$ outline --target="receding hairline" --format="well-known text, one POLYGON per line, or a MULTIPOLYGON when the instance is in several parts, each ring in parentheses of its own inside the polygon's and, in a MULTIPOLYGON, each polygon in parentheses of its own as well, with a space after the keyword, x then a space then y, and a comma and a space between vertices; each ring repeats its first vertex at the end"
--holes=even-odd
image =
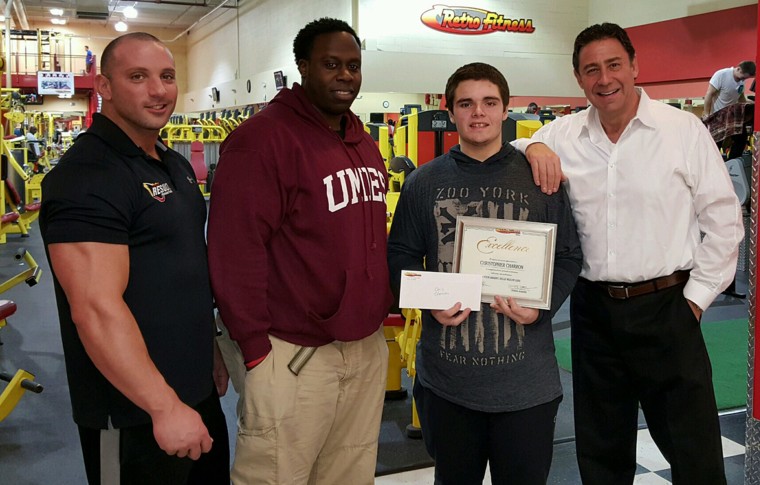
POLYGON ((170 49, 159 39, 151 34, 143 32, 137 32, 126 34, 115 39, 108 44, 101 55, 101 74, 107 74, 113 61, 119 54, 122 48, 122 44, 128 44, 131 42, 137 42, 152 43, 161 47, 168 55, 172 62, 176 64, 175 59, 170 49))

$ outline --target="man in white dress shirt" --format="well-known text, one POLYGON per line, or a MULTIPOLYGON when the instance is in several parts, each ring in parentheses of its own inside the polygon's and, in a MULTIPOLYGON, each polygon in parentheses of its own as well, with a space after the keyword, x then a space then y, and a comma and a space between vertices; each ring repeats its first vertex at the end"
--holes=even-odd
POLYGON ((671 465, 674 484, 725 484, 719 423, 711 378, 711 366, 699 325, 702 313, 733 279, 743 229, 740 208, 718 149, 698 117, 650 99, 644 91, 634 86, 638 66, 634 48, 624 30, 613 23, 589 26, 576 37, 573 56, 574 75, 592 106, 583 112, 559 118, 538 131, 532 139, 515 142, 532 163, 535 182, 550 194, 564 177, 584 253, 582 272, 571 299, 573 382, 577 456, 584 484, 632 484, 636 468, 637 413, 640 402, 652 437, 671 465))

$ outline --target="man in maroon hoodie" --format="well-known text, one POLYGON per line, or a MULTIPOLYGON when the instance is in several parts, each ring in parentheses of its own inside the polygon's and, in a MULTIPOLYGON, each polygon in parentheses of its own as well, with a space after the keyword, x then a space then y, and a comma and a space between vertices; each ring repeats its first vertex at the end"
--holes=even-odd
POLYGON ((213 288, 222 319, 241 349, 247 369, 233 475, 235 483, 266 483, 371 484, 374 480, 377 446, 387 368, 387 349, 381 325, 391 303, 386 262, 386 173, 380 154, 358 118, 349 110, 361 87, 361 44, 354 30, 343 21, 325 18, 308 23, 294 39, 294 52, 302 84, 281 90, 265 110, 243 123, 224 141, 214 182, 208 230, 209 263, 213 288))

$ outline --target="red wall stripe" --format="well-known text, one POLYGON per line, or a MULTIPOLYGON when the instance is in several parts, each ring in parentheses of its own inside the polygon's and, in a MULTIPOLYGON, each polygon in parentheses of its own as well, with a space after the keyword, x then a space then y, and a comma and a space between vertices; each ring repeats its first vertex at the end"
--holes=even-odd
POLYGON ((734 65, 743 60, 756 59, 757 45, 757 28, 758 6, 753 4, 719 11, 633 27, 626 29, 636 50, 640 69, 637 84, 698 79, 709 79, 716 70, 734 65))

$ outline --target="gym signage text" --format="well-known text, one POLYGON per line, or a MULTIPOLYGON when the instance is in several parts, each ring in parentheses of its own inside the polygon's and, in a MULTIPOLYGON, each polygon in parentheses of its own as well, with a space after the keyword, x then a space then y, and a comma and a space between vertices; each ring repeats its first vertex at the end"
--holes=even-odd
POLYGON ((430 9, 424 12, 420 18, 423 24, 432 29, 451 34, 466 35, 476 35, 500 32, 532 33, 536 30, 533 24, 533 19, 510 19, 499 13, 482 9, 458 6, 454 7, 443 5, 435 5, 430 9))

